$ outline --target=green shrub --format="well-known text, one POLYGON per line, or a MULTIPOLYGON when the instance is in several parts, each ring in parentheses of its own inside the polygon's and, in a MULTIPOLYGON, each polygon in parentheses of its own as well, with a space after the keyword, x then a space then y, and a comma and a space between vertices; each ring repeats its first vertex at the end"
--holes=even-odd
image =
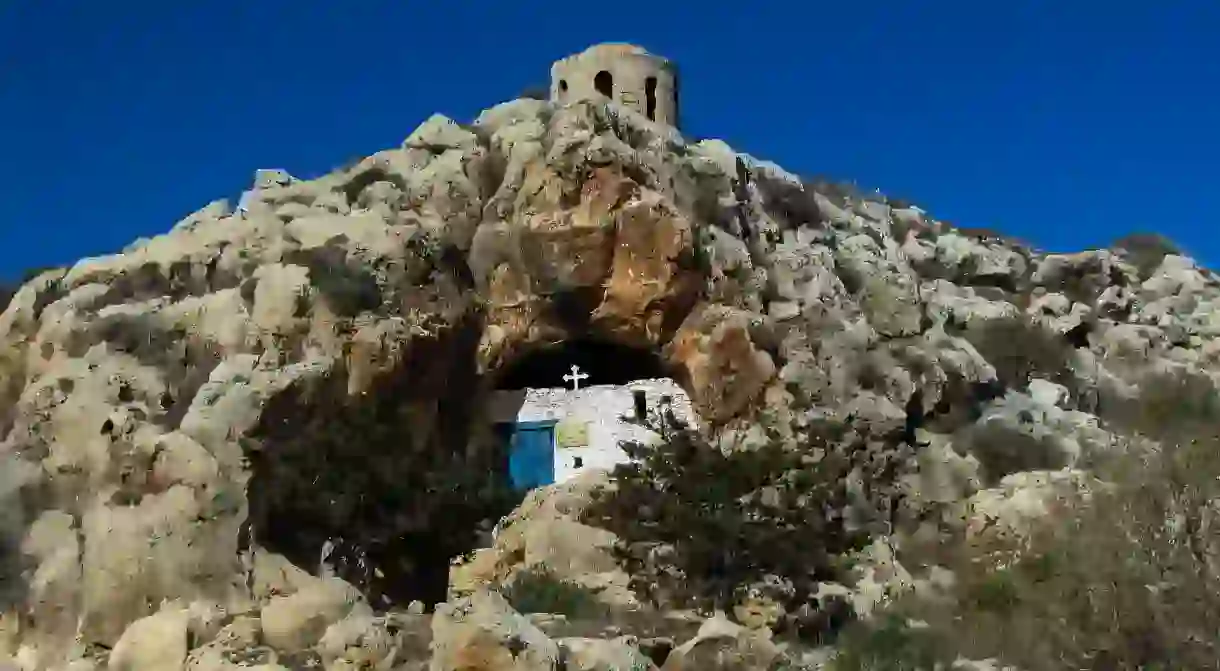
POLYGON ((955 657, 952 653, 952 646, 941 631, 913 627, 897 615, 888 615, 881 618, 880 622, 873 626, 852 629, 837 641, 837 653, 829 666, 830 671, 930 671, 934 669, 944 669, 955 657))
POLYGON ((558 614, 575 619, 590 619, 603 617, 607 608, 598 601, 595 595, 585 587, 563 580, 546 569, 533 569, 520 572, 502 593, 505 598, 515 610, 523 614, 537 613, 558 614))
POLYGON ((362 312, 376 309, 381 305, 383 296, 375 275, 358 260, 350 258, 344 246, 346 237, 338 236, 323 246, 291 252, 285 255, 286 262, 303 266, 309 269, 310 283, 317 289, 333 312, 340 317, 354 317, 362 312))
MULTIPOLYGON (((624 445, 638 461, 617 467, 615 489, 602 495, 586 513, 586 522, 614 531, 623 541, 623 558, 641 600, 663 606, 731 609, 747 586, 779 582, 787 586, 772 595, 790 614, 816 602, 817 583, 844 579, 844 556, 863 545, 867 534, 845 522, 849 500, 846 475, 854 469, 866 480, 863 490, 881 492, 869 482, 870 474, 887 470, 875 454, 858 444, 841 449, 830 435, 802 449, 776 444, 724 453, 689 428, 668 424, 654 428, 667 437, 659 446, 624 445)), ((829 626, 828 615, 813 613, 808 619, 788 618, 777 628, 815 636, 821 633, 807 628, 829 626)))

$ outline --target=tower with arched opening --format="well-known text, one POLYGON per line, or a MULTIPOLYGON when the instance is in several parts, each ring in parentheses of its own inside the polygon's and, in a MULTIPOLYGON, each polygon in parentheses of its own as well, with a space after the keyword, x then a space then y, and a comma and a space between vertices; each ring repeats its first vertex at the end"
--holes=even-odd
POLYGON ((611 100, 621 105, 631 107, 655 121, 678 127, 678 80, 676 67, 669 61, 632 44, 607 43, 594 46, 554 63, 551 72, 551 100, 560 104, 582 100, 611 100))

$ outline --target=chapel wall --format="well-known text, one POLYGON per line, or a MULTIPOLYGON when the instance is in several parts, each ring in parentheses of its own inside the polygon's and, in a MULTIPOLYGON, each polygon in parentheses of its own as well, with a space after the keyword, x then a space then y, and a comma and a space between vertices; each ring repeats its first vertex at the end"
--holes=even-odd
POLYGON ((661 378, 650 380, 638 380, 625 385, 596 385, 576 390, 560 388, 544 388, 494 392, 490 400, 489 413, 492 422, 523 422, 556 420, 555 482, 563 482, 588 469, 609 469, 631 460, 619 445, 624 441, 652 442, 660 439, 659 435, 646 428, 620 419, 624 416, 633 417, 635 411, 634 390, 644 390, 649 413, 655 412, 663 396, 670 396, 672 410, 677 418, 694 426, 699 424, 689 398, 683 389, 671 379, 661 378), (587 437, 584 445, 570 446, 564 444, 565 437, 581 435, 581 424, 587 437))

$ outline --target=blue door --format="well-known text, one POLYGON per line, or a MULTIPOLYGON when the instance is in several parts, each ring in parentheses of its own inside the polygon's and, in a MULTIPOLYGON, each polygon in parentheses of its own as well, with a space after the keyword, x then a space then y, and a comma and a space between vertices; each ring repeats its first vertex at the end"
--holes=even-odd
POLYGON ((509 454, 509 473, 513 486, 520 490, 527 490, 553 483, 555 479, 554 462, 555 421, 544 421, 540 422, 522 422, 514 425, 509 454))

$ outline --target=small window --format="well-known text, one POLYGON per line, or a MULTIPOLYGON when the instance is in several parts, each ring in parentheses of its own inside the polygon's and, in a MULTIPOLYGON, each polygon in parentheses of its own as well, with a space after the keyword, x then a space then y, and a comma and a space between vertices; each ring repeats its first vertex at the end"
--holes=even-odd
POLYGON ((657 77, 650 76, 646 78, 645 83, 646 113, 648 119, 655 120, 657 98, 656 97, 657 77))
POLYGON ((583 468, 584 464, 584 461, 582 457, 574 457, 574 468, 583 468))
POLYGON ((602 95, 608 98, 613 98, 613 75, 608 71, 603 70, 597 73, 594 79, 594 88, 602 95))
POLYGON ((559 82, 559 90, 561 98, 565 96, 568 90, 568 84, 565 80, 561 79, 559 82))
POLYGON ((672 88, 671 94, 671 98, 673 106, 672 113, 673 117, 667 121, 669 123, 676 126, 678 124, 680 104, 678 81, 676 74, 672 80, 671 84, 672 88))
POLYGON ((633 390, 634 407, 636 418, 640 420, 646 419, 647 408, 646 403, 646 392, 643 390, 633 390))

